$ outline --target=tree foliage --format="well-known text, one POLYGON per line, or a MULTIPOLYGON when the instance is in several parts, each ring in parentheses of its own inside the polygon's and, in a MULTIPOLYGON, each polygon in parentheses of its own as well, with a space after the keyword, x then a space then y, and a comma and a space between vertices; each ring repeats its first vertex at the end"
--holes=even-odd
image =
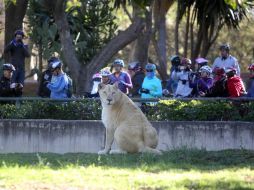
POLYGON ((52 14, 48 11, 46 7, 44 6, 43 1, 37 0, 30 0, 27 13, 28 18, 29 22, 29 35, 31 39, 35 44, 35 45, 43 47, 42 48, 42 54, 45 59, 48 59, 55 52, 60 52, 61 46, 57 32, 57 28, 52 14))
MULTIPOLYGON (((83 63, 87 63, 113 36, 117 26, 114 22, 115 17, 112 12, 113 10, 109 4, 109 0, 98 1, 94 0, 82 0, 80 1, 75 1, 78 3, 68 3, 66 11, 72 37, 74 39, 73 43, 75 46, 76 53, 80 62, 83 63)), ((48 58, 56 52, 60 54, 61 47, 58 30, 53 16, 53 10, 48 9, 43 0, 31 0, 29 6, 27 15, 29 19, 30 32, 30 36, 34 43, 38 45, 42 45, 43 55, 44 58, 48 58)))
POLYGON ((202 56, 206 56, 211 46, 217 38, 223 26, 227 26, 230 29, 238 29, 241 21, 245 18, 247 18, 248 7, 252 6, 251 1, 244 1, 240 2, 238 1, 224 0, 226 1, 218 0, 210 0, 206 1, 198 0, 187 0, 189 1, 182 0, 178 0, 180 19, 186 14, 190 11, 190 15, 189 20, 191 24, 186 30, 191 30, 191 34, 193 35, 191 41, 195 44, 190 44, 193 48, 191 54, 193 55, 190 57, 194 58, 200 55, 202 56), (197 27, 197 33, 195 34, 194 27, 197 27))

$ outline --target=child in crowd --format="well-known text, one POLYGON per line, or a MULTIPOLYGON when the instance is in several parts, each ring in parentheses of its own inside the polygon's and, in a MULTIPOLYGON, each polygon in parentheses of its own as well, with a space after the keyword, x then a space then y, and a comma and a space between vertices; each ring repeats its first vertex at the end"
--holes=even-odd
POLYGON ((190 88, 193 88, 195 93, 195 94, 192 95, 196 97, 202 95, 208 92, 208 91, 211 87, 213 83, 212 76, 211 78, 212 70, 209 66, 205 65, 206 66, 203 66, 199 69, 200 75, 199 79, 194 81, 190 80, 190 88))
POLYGON ((191 60, 186 58, 183 58, 179 67, 179 71, 173 71, 172 76, 173 79, 178 81, 177 87, 175 92, 174 97, 188 97, 191 95, 192 89, 189 85, 189 76, 191 72, 190 65, 191 67, 191 60))

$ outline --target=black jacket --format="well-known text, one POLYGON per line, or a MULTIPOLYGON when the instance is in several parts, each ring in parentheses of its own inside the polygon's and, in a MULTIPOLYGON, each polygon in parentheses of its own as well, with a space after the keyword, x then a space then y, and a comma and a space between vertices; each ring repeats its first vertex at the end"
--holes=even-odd
POLYGON ((38 91, 38 96, 47 98, 47 97, 49 98, 50 97, 50 93, 51 93, 49 89, 48 87, 47 89, 47 85, 49 81, 50 83, 52 76, 52 72, 51 74, 50 70, 47 70, 43 72, 39 81, 40 81, 38 91))
POLYGON ((224 77, 214 83, 213 85, 206 94, 206 97, 227 97, 229 96, 227 86, 227 81, 226 77, 224 77))
POLYGON ((11 54, 11 58, 10 62, 13 64, 16 69, 24 69, 25 67, 25 58, 30 56, 30 53, 28 51, 28 47, 21 42, 17 42, 14 40, 13 40, 5 47, 4 52, 5 53, 9 53, 11 54))
POLYGON ((22 96, 22 88, 10 88, 11 82, 11 80, 4 77, 2 77, 0 81, 0 96, 3 97, 18 97, 22 96))
POLYGON ((130 89, 130 95, 131 97, 135 97, 140 96, 139 91, 141 89, 143 81, 145 77, 145 73, 143 71, 140 71, 136 72, 134 76, 133 76, 131 80, 132 80, 133 88, 130 89))

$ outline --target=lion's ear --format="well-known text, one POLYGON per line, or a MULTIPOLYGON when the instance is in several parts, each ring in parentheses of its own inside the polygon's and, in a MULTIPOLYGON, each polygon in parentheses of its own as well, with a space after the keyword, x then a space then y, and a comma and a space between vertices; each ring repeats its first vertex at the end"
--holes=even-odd
POLYGON ((116 89, 117 91, 118 87, 118 82, 117 82, 113 84, 114 89, 116 89))
POLYGON ((102 83, 101 82, 98 86, 98 90, 99 90, 103 89, 106 85, 102 83))

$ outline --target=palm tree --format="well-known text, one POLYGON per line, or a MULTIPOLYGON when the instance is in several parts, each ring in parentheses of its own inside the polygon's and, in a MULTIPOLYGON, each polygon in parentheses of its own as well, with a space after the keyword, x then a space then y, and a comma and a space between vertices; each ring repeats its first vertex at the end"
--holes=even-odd
POLYGON ((180 17, 181 19, 185 13, 191 10, 191 14, 189 18, 191 34, 195 34, 193 25, 197 27, 196 38, 192 39, 190 40, 195 44, 191 44, 193 50, 191 53, 191 58, 193 59, 199 56, 206 56, 211 46, 217 38, 223 26, 234 29, 238 29, 240 24, 241 20, 247 17, 247 8, 252 6, 252 1, 242 1, 242 2, 231 0, 209 0, 205 1, 201 0, 193 0, 183 1, 186 3, 180 3, 180 2, 184 0, 179 0, 179 6, 180 6, 179 11, 180 17))

